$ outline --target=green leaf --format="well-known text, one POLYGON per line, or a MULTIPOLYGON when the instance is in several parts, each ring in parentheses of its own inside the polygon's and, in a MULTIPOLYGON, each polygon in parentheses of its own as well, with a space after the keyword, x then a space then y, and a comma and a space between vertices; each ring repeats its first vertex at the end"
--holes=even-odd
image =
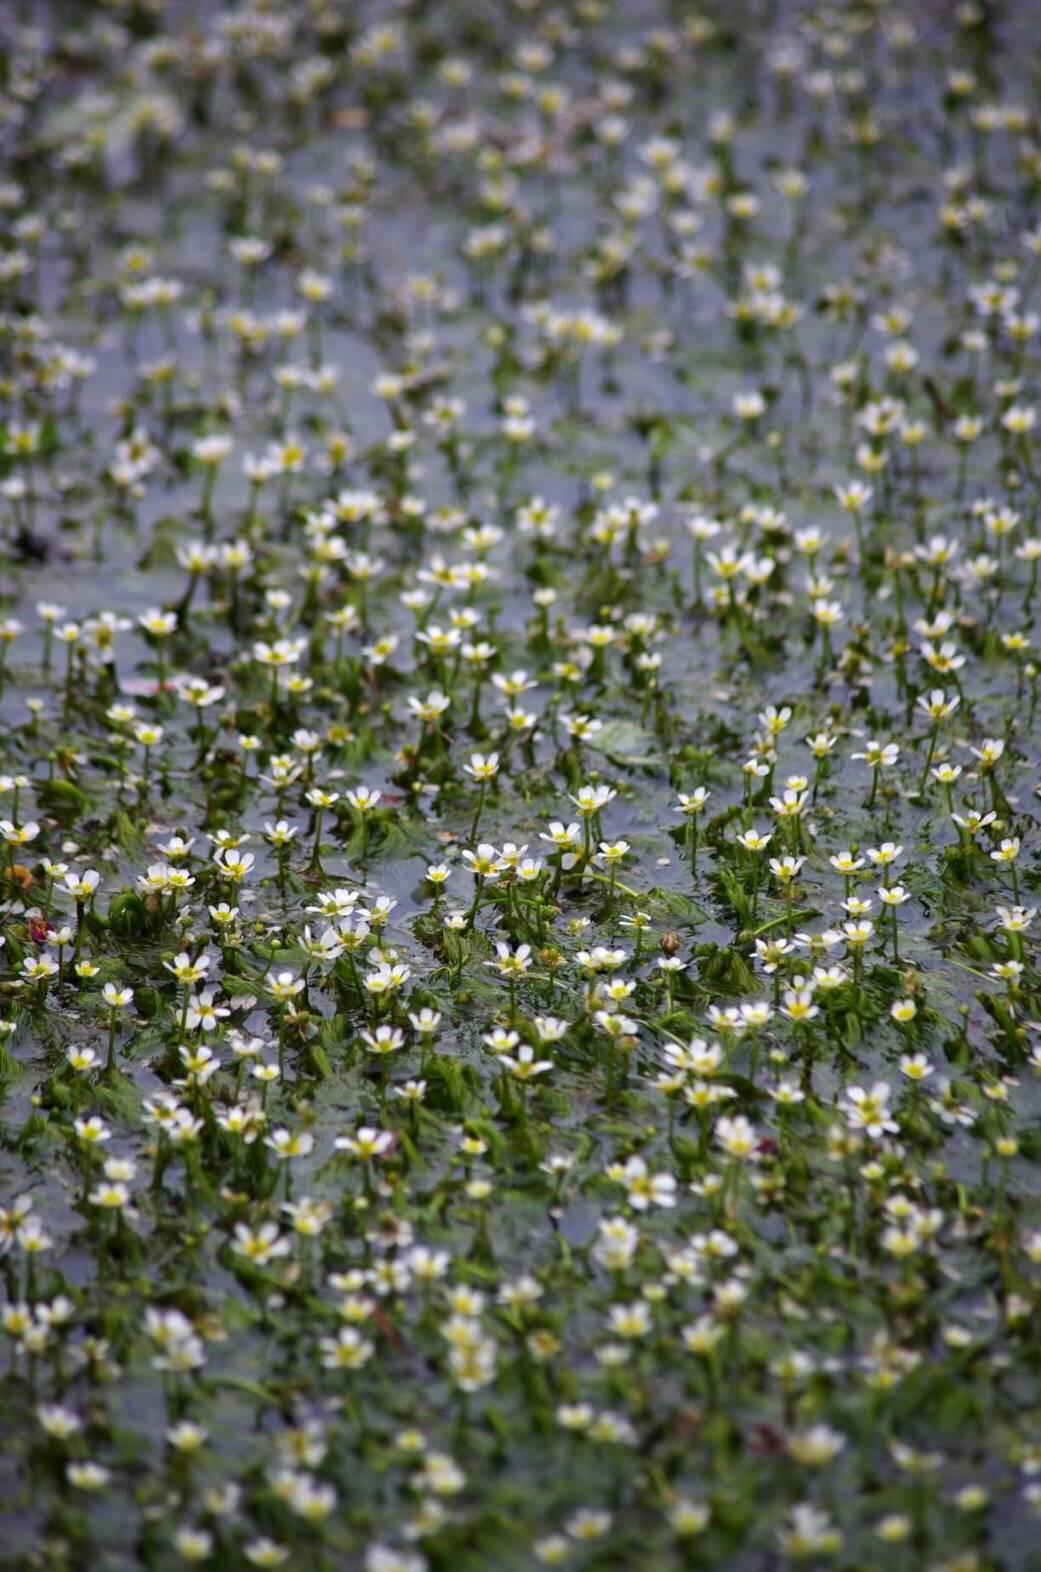
POLYGON ((73 783, 63 779, 56 778, 42 781, 36 788, 37 801, 47 814, 64 826, 73 825, 90 807, 90 799, 84 791, 73 783))
POLYGON ((710 915, 699 902, 679 892, 659 887, 654 887, 646 892, 644 899, 647 908, 652 916, 676 917, 690 923, 702 923, 710 920, 710 915))
POLYGON ((663 761, 656 749, 656 739, 637 725, 627 720, 608 721, 587 745, 620 766, 663 767, 663 761))

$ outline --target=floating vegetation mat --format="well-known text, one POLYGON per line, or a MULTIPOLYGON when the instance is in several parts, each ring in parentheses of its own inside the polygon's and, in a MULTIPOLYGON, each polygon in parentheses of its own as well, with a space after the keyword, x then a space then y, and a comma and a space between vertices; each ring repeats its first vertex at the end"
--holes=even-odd
POLYGON ((3 1567, 23 1572, 278 1568, 308 1572, 661 1572, 827 1565, 839 1572, 1028 1572, 1041 1566, 1041 981, 1038 965, 1041 157, 1036 8, 1023 0, 901 5, 892 0, 214 0, 41 0, 0 6, 0 1389, 3 1567))

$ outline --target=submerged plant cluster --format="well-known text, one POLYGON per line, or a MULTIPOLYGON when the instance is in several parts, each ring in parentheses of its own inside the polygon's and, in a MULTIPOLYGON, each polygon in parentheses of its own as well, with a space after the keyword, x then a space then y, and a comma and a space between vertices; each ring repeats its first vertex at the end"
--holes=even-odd
POLYGON ((1031 6, 1003 0, 910 8, 888 0, 565 0, 77 4, 46 3, 3 26, 0 210, 0 1393, 3 1565, 25 1569, 307 1568, 323 1572, 834 1567, 979 1572, 1041 1567, 1041 992, 1037 960, 1041 133, 1031 6))

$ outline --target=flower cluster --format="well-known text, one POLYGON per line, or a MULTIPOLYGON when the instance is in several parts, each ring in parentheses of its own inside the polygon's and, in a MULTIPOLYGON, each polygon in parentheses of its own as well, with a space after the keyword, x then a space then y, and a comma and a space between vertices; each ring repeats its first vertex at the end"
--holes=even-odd
POLYGON ((1041 136, 1028 5, 977 0, 923 14, 889 4, 524 0, 496 7, 224 1, 184 18, 140 0, 81 6, 82 26, 48 0, 5 29, 0 214, 0 1373, 11 1565, 405 1572, 551 1566, 599 1569, 820 1565, 1026 1572, 1041 1517, 1041 1269, 1038 664, 1041 136))

